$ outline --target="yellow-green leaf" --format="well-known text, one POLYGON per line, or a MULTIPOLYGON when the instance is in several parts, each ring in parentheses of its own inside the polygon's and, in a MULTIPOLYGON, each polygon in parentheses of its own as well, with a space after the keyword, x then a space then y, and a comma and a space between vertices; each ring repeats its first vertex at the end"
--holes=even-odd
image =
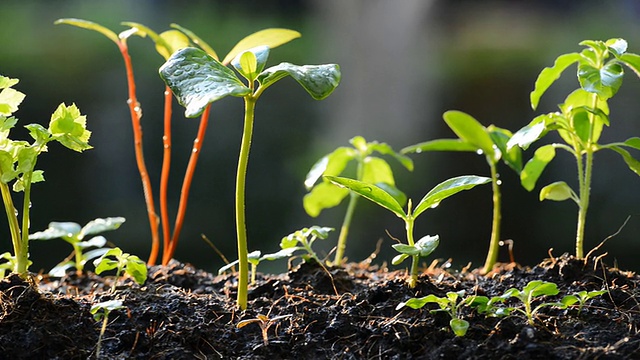
POLYGON ((227 54, 221 64, 227 64, 235 57, 242 52, 261 45, 267 46, 271 49, 291 41, 302 36, 299 32, 293 30, 278 28, 271 28, 269 29, 265 29, 252 34, 246 37, 236 44, 231 51, 227 54))

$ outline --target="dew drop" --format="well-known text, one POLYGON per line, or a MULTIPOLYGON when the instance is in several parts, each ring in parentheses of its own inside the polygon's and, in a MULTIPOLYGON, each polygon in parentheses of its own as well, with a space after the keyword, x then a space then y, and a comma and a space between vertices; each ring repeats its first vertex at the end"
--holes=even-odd
POLYGON ((436 202, 438 203, 435 203, 429 207, 431 208, 434 209, 432 208, 437 208, 439 206, 440 202, 436 202))
POLYGON ((483 150, 479 149, 477 151, 476 149, 476 153, 479 155, 482 155, 483 154, 483 150))
POLYGON ((421 153, 422 151, 423 150, 419 148, 415 150, 415 153, 421 153))
POLYGON ((497 180, 496 184, 497 182, 497 185, 502 185, 502 181, 501 180, 497 180))

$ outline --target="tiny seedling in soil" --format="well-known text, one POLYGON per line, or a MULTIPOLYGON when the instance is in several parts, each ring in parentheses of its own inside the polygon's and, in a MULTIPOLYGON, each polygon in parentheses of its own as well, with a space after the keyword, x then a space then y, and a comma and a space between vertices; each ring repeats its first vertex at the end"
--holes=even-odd
POLYGON ((85 264, 89 261, 104 255, 110 249, 104 247, 108 240, 103 236, 95 236, 87 240, 84 239, 88 236, 117 229, 126 221, 123 217, 112 217, 104 219, 100 218, 91 221, 81 228, 79 224, 72 222, 51 222, 46 230, 29 235, 29 240, 50 240, 60 238, 67 242, 73 246, 73 255, 76 260, 68 259, 55 266, 48 275, 60 277, 64 275, 67 269, 75 267, 79 275, 83 272, 85 264), (97 248, 86 252, 84 250, 92 247, 97 248))
POLYGON ((111 249, 99 258, 93 261, 96 268, 96 274, 101 274, 102 272, 115 269, 116 270, 115 279, 113 283, 111 291, 114 292, 117 283, 117 279, 122 275, 123 271, 134 279, 140 285, 144 284, 147 278, 147 267, 145 262, 141 260, 138 256, 125 253, 119 248, 116 247, 111 249), (114 256, 115 260, 110 258, 114 256))
POLYGON ((640 176, 640 162, 631 156, 625 148, 640 150, 640 138, 634 137, 622 142, 603 144, 598 143, 604 126, 610 126, 610 109, 607 101, 617 93, 622 83, 624 72, 623 65, 627 66, 640 76, 640 55, 627 53, 627 42, 622 39, 611 39, 606 42, 587 40, 579 43, 587 48, 579 53, 570 53, 559 56, 552 67, 545 68, 539 75, 530 96, 533 109, 537 108, 541 96, 560 76, 565 69, 576 62, 578 66, 577 76, 581 88, 572 92, 559 107, 560 111, 541 115, 532 120, 527 126, 516 132, 507 145, 508 150, 516 146, 526 149, 534 142, 549 132, 556 131, 565 143, 554 143, 542 146, 535 151, 533 158, 526 163, 520 175, 523 187, 530 191, 534 188, 539 177, 549 162, 554 159, 557 149, 565 150, 575 158, 578 172, 578 190, 577 194, 565 181, 554 182, 542 188, 539 195, 540 200, 564 201, 570 199, 578 205, 578 215, 576 235, 576 258, 584 258, 583 246, 587 211, 589 205, 594 153, 603 149, 610 149, 620 154, 630 169, 640 176))
POLYGON ((493 213, 492 228, 489 249, 482 272, 487 274, 497 262, 500 244, 501 212, 501 193, 500 188, 501 182, 497 168, 500 159, 519 174, 522 169, 522 155, 519 147, 513 147, 507 150, 507 144, 513 134, 509 131, 492 125, 486 128, 470 115, 459 111, 446 111, 443 116, 444 120, 459 138, 455 139, 440 139, 428 141, 407 147, 401 150, 401 153, 419 153, 427 151, 470 151, 484 156, 490 168, 493 194, 493 213))
POLYGON ((553 296, 558 295, 559 291, 555 283, 537 280, 529 282, 522 290, 515 288, 508 289, 500 298, 506 300, 510 298, 515 298, 522 302, 524 309, 518 307, 508 308, 507 312, 517 311, 525 315, 529 324, 533 326, 534 324, 534 317, 541 308, 552 306, 563 308, 564 304, 560 302, 545 302, 533 307, 533 301, 543 296, 553 296))
POLYGON ((259 314, 255 318, 243 320, 238 322, 237 328, 241 328, 245 326, 253 323, 257 323, 260 327, 264 346, 268 346, 269 342, 268 333, 268 329, 274 324, 281 320, 293 316, 291 315, 284 315, 278 316, 271 318, 265 315, 259 314))
MULTIPOLYGON (((413 171, 413 162, 407 157, 395 152, 388 144, 375 142, 367 142, 362 136, 356 136, 349 141, 354 147, 340 147, 323 157, 314 164, 307 175, 304 184, 308 192, 303 199, 303 205, 306 213, 315 218, 325 209, 337 206, 349 195, 349 201, 338 239, 333 265, 340 265, 343 261, 349 229, 357 203, 358 195, 334 184, 323 178, 323 176, 343 176, 348 164, 353 161, 357 162, 356 169, 356 180, 374 184, 391 192, 402 194, 395 186, 395 182, 393 172, 387 161, 374 155, 376 152, 381 155, 388 155, 394 158, 409 170, 413 171)), ((407 199, 400 201, 403 206, 407 199)))
POLYGON ((438 297, 432 294, 418 298, 412 298, 399 304, 396 308, 397 311, 406 306, 415 309, 419 309, 430 303, 434 303, 438 305, 439 309, 429 311, 432 313, 437 312, 446 312, 451 318, 449 325, 455 335, 460 337, 466 335, 469 327, 469 322, 461 318, 459 311, 460 306, 469 306, 475 298, 471 297, 462 298, 465 294, 464 289, 456 292, 447 292, 445 297, 438 297))
POLYGON ((124 308, 122 301, 118 300, 109 300, 111 301, 106 301, 95 304, 90 308, 90 313, 93 314, 95 321, 101 321, 102 319, 102 324, 95 352, 96 356, 96 360, 100 358, 101 342, 104 336, 108 322, 108 319, 110 312, 116 310, 124 308))
POLYGON ((580 315, 586 302, 594 298, 602 295, 608 292, 607 290, 590 291, 590 292, 583 290, 570 295, 567 295, 562 298, 561 303, 565 305, 566 307, 573 306, 577 304, 578 308, 578 315, 580 315))
POLYGON ((35 169, 38 157, 42 153, 48 151, 48 143, 56 141, 69 149, 79 152, 93 148, 88 143, 91 133, 86 128, 86 117, 82 115, 75 104, 68 106, 62 102, 51 116, 48 129, 38 124, 30 124, 25 126, 34 141, 30 143, 9 138, 10 130, 17 124, 17 119, 13 115, 25 98, 24 94, 12 88, 19 80, 0 76, 0 191, 5 209, 14 250, 13 256, 4 254, 0 256, 13 266, 12 271, 25 278, 30 264, 29 255, 29 235, 31 200, 31 189, 32 183, 44 181, 43 171, 35 169), (18 219, 19 210, 15 207, 9 185, 13 181, 12 191, 17 192, 22 192, 22 225, 18 219))
POLYGON ((419 259, 427 256, 433 252, 439 243, 438 235, 432 236, 428 235, 423 237, 418 241, 414 241, 414 220, 427 209, 437 207, 445 199, 461 191, 468 190, 478 185, 485 184, 492 180, 489 178, 472 175, 450 178, 439 184, 426 194, 414 209, 409 198, 406 213, 393 194, 375 185, 352 179, 330 176, 325 176, 328 180, 338 185, 343 186, 350 190, 391 211, 405 222, 407 244, 394 244, 393 248, 401 254, 392 259, 393 265, 398 265, 408 258, 412 257, 412 262, 408 284, 412 289, 417 283, 419 259))
POLYGON ((178 51, 172 55, 160 69, 160 75, 178 99, 178 102, 186 108, 185 114, 188 118, 198 116, 213 102, 228 96, 243 97, 245 106, 244 126, 238 162, 236 181, 236 222, 239 268, 237 304, 242 310, 247 308, 248 269, 248 257, 245 212, 245 192, 246 176, 250 147, 252 140, 254 119, 256 102, 267 88, 283 78, 291 76, 316 100, 324 99, 332 93, 339 83, 341 74, 338 65, 333 64, 323 65, 308 65, 300 66, 289 63, 284 63, 265 69, 272 42, 277 45, 285 43, 299 36, 292 37, 290 30, 272 29, 267 36, 263 36, 245 39, 237 45, 238 50, 234 50, 221 62, 211 55, 201 49, 190 47, 178 51), (237 73, 225 66, 228 59, 237 73))

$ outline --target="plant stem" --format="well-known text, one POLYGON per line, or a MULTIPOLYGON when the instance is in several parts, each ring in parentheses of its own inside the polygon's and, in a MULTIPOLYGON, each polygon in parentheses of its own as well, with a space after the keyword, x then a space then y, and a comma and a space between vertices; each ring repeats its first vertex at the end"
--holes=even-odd
POLYGON ((489 162, 491 171, 493 198, 493 211, 492 228, 489 251, 482 271, 485 274, 492 270, 498 258, 500 237, 501 211, 501 196, 499 180, 499 175, 497 172, 497 167, 495 162, 489 162))
MULTIPOLYGON (((417 282, 418 273, 419 257, 418 255, 411 255, 412 263, 410 271, 410 275, 408 281, 408 286, 413 289, 416 286, 417 282)), ((414 225, 414 220, 411 214, 411 209, 408 209, 408 214, 409 214, 405 220, 406 225, 407 241, 409 246, 414 246, 414 239, 413 235, 414 225)))
POLYGON ((241 310, 247 309, 248 265, 248 258, 245 212, 245 189, 247 168, 252 136, 255 109, 256 97, 248 95, 244 97, 245 103, 245 108, 244 127, 238 164, 236 183, 236 204, 235 208, 236 214, 236 224, 239 267, 239 274, 237 296, 237 304, 241 310))
POLYGON ((107 327, 109 311, 105 309, 104 312, 104 316, 102 325, 97 344, 96 345, 96 359, 100 359, 101 342, 107 327))
POLYGON ((194 141, 191 155, 186 169, 182 187, 178 211, 174 225, 174 232, 168 249, 165 248, 163 256, 163 265, 167 265, 174 253, 184 221, 190 189, 197 163, 208 124, 208 120, 211 106, 209 104, 205 109, 201 117, 200 123, 197 135, 194 141))
POLYGON ((143 187, 143 191, 151 230, 152 246, 148 261, 148 265, 154 265, 158 256, 159 248, 158 219, 155 209, 151 184, 144 158, 142 140, 142 129, 140 121, 142 114, 141 108, 136 96, 136 87, 131 60, 126 43, 123 39, 122 41, 118 42, 118 46, 124 60, 126 69, 129 97, 127 101, 130 111, 134 136, 135 156, 143 187))
POLYGON ((166 85, 164 93, 164 124, 163 147, 163 158, 161 174, 159 202, 160 200, 160 208, 163 238, 163 258, 170 244, 170 235, 171 237, 167 200, 167 194, 170 171, 172 139, 171 123, 172 105, 173 95, 169 87, 166 85))
MULTIPOLYGON (((350 227, 350 226, 359 196, 351 191, 350 193, 350 197, 348 206, 338 239, 336 250, 335 258, 333 264, 338 266, 342 263, 346 247, 346 243, 350 227)), ((364 160, 361 154, 358 158, 358 161, 356 179, 362 181, 364 169, 363 164, 364 160)))
POLYGON ((16 257, 16 263, 14 271, 22 277, 26 277, 26 272, 28 261, 28 247, 26 250, 22 245, 22 241, 19 222, 17 216, 17 211, 13 203, 10 190, 8 184, 0 182, 0 190, 5 208, 10 229, 11 236, 14 249, 14 253, 16 257))

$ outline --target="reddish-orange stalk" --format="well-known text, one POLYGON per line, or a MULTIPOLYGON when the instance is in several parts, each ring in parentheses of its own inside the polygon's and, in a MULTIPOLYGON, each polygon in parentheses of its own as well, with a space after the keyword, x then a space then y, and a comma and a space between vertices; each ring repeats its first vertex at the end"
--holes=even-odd
POLYGON ((169 248, 165 248, 163 252, 163 257, 162 264, 165 265, 170 261, 174 253, 183 224, 187 206, 189 192, 191 184, 195 171, 198 158, 201 151, 202 145, 206 131, 211 105, 208 105, 205 109, 201 117, 200 123, 197 135, 194 141, 192 151, 185 174, 182 187, 178 211, 174 225, 174 231, 169 248))
POLYGON ((171 148, 172 144, 171 135, 171 127, 172 105, 173 95, 169 87, 166 86, 164 94, 165 98, 164 107, 164 115, 163 158, 160 187, 160 197, 159 195, 161 217, 163 236, 163 260, 164 258, 164 254, 170 246, 170 235, 171 237, 167 200, 167 192, 170 172, 171 156, 171 148))
POLYGON ((159 249, 158 219, 156 214, 151 185, 143 154, 142 139, 142 128, 140 122, 142 111, 136 96, 136 89, 131 60, 125 40, 122 40, 117 43, 124 60, 127 76, 127 80, 129 92, 129 98, 127 102, 130 110, 134 137, 136 161, 142 182, 145 201, 151 229, 152 241, 152 247, 148 262, 149 265, 154 265, 156 261, 159 249))

